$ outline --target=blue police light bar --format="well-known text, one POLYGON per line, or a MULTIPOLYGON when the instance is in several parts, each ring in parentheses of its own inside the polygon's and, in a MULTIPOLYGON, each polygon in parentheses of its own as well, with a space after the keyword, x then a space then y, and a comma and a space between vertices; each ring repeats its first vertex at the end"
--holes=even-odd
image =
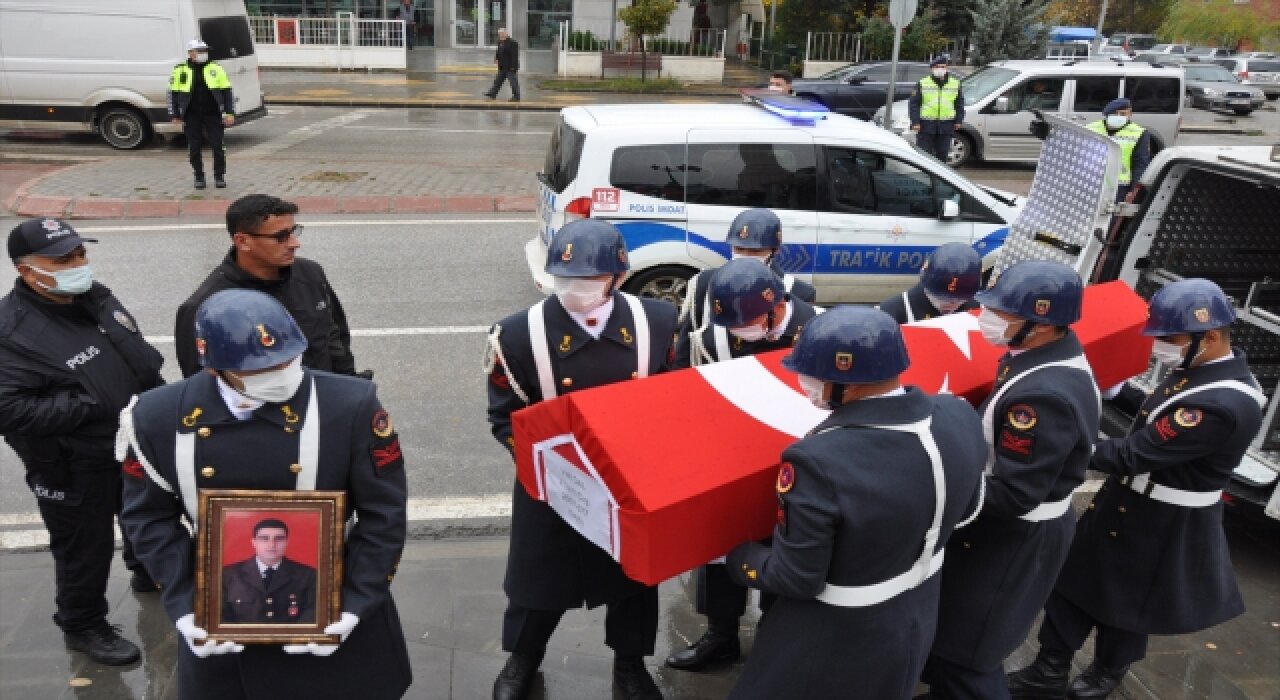
POLYGON ((827 118, 831 111, 823 104, 804 98, 784 94, 766 89, 742 89, 741 94, 745 102, 752 104, 782 118, 793 125, 812 126, 818 121, 827 118))

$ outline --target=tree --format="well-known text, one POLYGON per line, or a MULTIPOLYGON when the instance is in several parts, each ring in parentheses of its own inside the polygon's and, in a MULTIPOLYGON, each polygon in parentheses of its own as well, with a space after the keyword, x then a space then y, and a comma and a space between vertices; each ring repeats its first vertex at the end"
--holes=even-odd
POLYGON ((676 0, 634 0, 632 5, 618 11, 618 17, 627 27, 630 33, 641 41, 642 52, 641 77, 643 81, 647 79, 647 53, 644 42, 644 36, 656 34, 665 30, 677 6, 676 0))
POLYGON ((934 13, 933 20, 936 31, 943 36, 958 41, 962 49, 961 60, 969 42, 969 38, 973 30, 973 18, 970 12, 970 0, 933 0, 931 8, 934 13))
POLYGON ((1042 52, 1047 42, 1049 30, 1043 23, 1043 18, 1050 0, 974 0, 971 12, 974 22, 973 41, 975 62, 980 65, 998 60, 1034 58, 1042 52))
POLYGON ((1097 22, 1100 4, 1097 0, 1053 0, 1046 10, 1045 17, 1046 23, 1053 25, 1095 27, 1097 22))
POLYGON ((1159 30, 1160 37, 1233 49, 1244 41, 1248 41, 1255 45, 1264 37, 1277 31, 1277 24, 1269 22, 1249 5, 1236 5, 1232 0, 1177 0, 1159 30))

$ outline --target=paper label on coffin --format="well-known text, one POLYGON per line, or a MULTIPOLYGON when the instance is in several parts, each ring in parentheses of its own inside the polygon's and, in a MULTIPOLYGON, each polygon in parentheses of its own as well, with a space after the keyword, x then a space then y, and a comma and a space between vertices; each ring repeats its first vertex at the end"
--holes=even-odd
POLYGON ((620 557, 617 522, 618 506, 611 492, 571 435, 563 435, 542 442, 534 446, 534 460, 538 469, 539 499, 546 502, 571 526, 586 539, 612 555, 616 561, 620 557))

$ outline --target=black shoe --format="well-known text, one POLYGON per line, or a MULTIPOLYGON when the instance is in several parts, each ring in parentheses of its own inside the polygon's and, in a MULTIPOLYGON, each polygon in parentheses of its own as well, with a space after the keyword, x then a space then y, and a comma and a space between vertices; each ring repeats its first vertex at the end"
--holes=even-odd
POLYGON ((1057 699, 1064 698, 1067 690, 1070 669, 1073 652, 1046 649, 1042 647, 1031 665, 1007 675, 1010 693, 1014 698, 1023 699, 1038 698, 1057 699))
POLYGON ((136 645, 119 635, 118 627, 105 624, 93 629, 71 632, 64 632, 64 641, 67 648, 84 653, 97 663, 115 666, 126 665, 139 661, 140 651, 136 645))
POLYGON ((1071 682, 1067 692, 1067 698, 1072 700, 1101 699, 1106 698, 1117 688, 1128 671, 1129 665, 1118 668, 1109 668, 1093 662, 1080 675, 1071 682))
POLYGON ((221 189, 228 187, 223 176, 215 175, 215 187, 221 189))
POLYGON ((496 94, 484 93, 485 97, 491 100, 496 99, 496 94))
POLYGON ((613 687, 627 700, 662 700, 663 696, 645 665, 641 657, 615 657, 613 669, 613 687))
POLYGON ((739 658, 741 654, 739 641, 736 636, 728 636, 709 630, 704 635, 686 649, 670 655, 665 661, 666 666, 681 670, 696 671, 717 663, 733 661, 739 658))
POLYGON ((144 569, 139 568, 133 572, 130 581, 130 586, 133 591, 143 593, 155 592, 161 589, 144 569))
POLYGON ((204 176, 196 176, 194 180, 194 188, 201 190, 206 189, 207 185, 204 176))
POLYGON ((529 692, 541 661, 541 657, 532 658, 515 653, 511 653, 506 663, 495 681, 493 689, 493 700, 521 700, 526 697, 529 692))

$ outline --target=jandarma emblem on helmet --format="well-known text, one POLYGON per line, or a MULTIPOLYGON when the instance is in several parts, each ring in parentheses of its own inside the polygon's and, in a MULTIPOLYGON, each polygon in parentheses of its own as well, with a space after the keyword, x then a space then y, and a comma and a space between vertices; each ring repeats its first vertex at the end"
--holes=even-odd
POLYGON ((560 257, 562 261, 567 262, 572 261, 572 250, 573 244, 571 243, 567 243, 565 249, 560 257))
POLYGON ((748 238, 749 234, 749 225, 744 224, 738 234, 739 238, 744 239, 748 238))
POLYGON ((1194 315, 1197 321, 1203 323, 1207 323, 1210 319, 1210 314, 1208 308, 1199 308, 1194 311, 1194 315))
POLYGON ((199 354, 203 356, 206 352, 206 341, 202 338, 196 338, 196 348, 199 354))
POLYGON ((773 302, 775 298, 775 291, 771 288, 765 288, 761 294, 765 301, 769 302, 773 302))
POLYGON ((840 352, 835 354, 835 365, 838 370, 843 371, 847 371, 851 369, 853 365, 853 357, 851 353, 845 352, 840 352))
POLYGON ((264 324, 256 324, 256 330, 258 331, 260 343, 265 347, 273 347, 276 343, 276 339, 266 329, 264 324))
POLYGON ((1035 305, 1035 311, 1037 314, 1044 315, 1049 312, 1051 305, 1051 301, 1042 299, 1040 300, 1036 300, 1035 305))
POLYGON ((722 314, 722 307, 720 302, 717 298, 717 300, 713 300, 714 314, 722 314))
POLYGON ((951 292, 956 292, 958 285, 958 278, 953 277, 947 286, 947 290, 951 292))
POLYGON ((627 261, 627 254, 625 249, 620 247, 618 250, 618 258, 619 262, 625 264, 627 261))

